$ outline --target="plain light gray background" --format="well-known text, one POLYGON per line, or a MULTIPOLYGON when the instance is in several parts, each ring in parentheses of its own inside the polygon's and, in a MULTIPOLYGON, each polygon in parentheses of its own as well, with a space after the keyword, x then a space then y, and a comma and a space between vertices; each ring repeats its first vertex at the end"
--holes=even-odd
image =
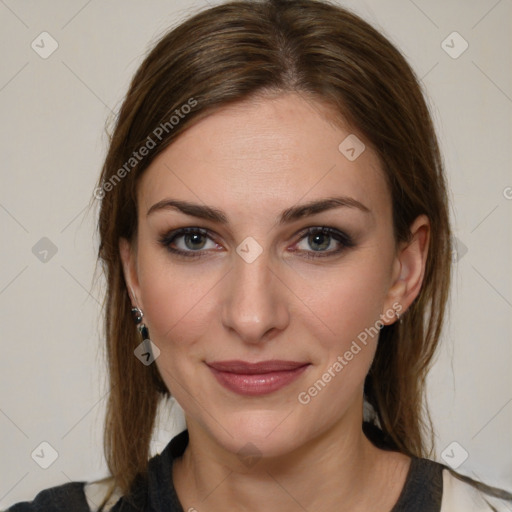
MULTIPOLYGON (((2 264, 0 272, 0 308, 2 337, 0 417, 1 446, 0 509, 20 500, 32 499, 38 490, 73 480, 94 480, 107 474, 102 452, 102 424, 107 393, 100 323, 101 283, 92 285, 97 246, 94 211, 86 211, 106 150, 105 122, 119 106, 131 78, 146 51, 166 29, 213 2, 151 0, 28 1, 0 0, 0 35, 3 51, 0 73, 1 159, 0 218, 2 229, 2 264), (45 51, 51 48, 46 30, 58 44, 58 49, 45 60, 30 46, 45 37, 45 51), (54 449, 58 457, 46 470, 39 466, 50 461, 54 449)), ((512 2, 508 0, 389 0, 340 1, 382 30, 405 54, 427 89, 449 175, 458 252, 449 322, 437 362, 429 378, 429 398, 437 435, 437 460, 463 460, 458 471, 510 490, 512 479, 512 285, 511 64, 512 2)), ((152 450, 159 451, 183 426, 183 418, 163 412, 152 450)))

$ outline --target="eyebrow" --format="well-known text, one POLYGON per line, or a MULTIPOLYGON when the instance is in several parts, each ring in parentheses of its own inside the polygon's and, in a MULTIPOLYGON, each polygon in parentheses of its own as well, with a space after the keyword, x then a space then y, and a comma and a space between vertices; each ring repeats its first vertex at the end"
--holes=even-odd
MULTIPOLYGON (((313 215, 336 208, 342 207, 355 208, 367 214, 371 214, 370 209, 360 202, 350 197, 342 196, 337 196, 309 202, 304 204, 291 207, 283 211, 280 216, 278 224, 280 225, 292 222, 301 218, 313 215)), ((169 199, 165 199, 156 203, 150 207, 146 215, 147 216, 157 211, 168 210, 178 210, 185 214, 207 220, 213 221, 222 224, 228 224, 227 215, 221 210, 213 207, 185 201, 169 199)))

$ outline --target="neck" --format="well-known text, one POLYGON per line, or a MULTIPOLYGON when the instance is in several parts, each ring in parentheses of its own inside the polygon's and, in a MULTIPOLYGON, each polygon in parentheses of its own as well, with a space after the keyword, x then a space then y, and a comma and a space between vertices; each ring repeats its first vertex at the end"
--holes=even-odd
POLYGON ((240 456, 225 450, 200 426, 188 420, 189 444, 183 456, 175 461, 173 468, 174 484, 184 510, 219 511, 244 505, 244 510, 255 512, 273 510, 301 511, 306 510, 344 511, 375 510, 389 510, 398 498, 408 470, 408 458, 400 454, 391 454, 375 447, 362 433, 362 414, 359 421, 346 417, 331 428, 312 437, 309 441, 292 452, 278 457, 242 460, 240 456), (397 484, 389 485, 390 481, 397 484))

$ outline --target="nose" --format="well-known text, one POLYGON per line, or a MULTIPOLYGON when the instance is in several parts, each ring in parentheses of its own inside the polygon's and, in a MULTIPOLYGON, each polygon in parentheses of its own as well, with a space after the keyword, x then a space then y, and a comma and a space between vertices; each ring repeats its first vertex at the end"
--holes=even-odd
POLYGON ((268 251, 264 251, 253 261, 249 263, 235 253, 233 268, 228 274, 223 289, 222 321, 225 328, 235 332, 244 343, 259 344, 268 341, 281 331, 285 329, 289 322, 289 312, 287 302, 288 289, 277 276, 277 271, 269 266, 268 251))

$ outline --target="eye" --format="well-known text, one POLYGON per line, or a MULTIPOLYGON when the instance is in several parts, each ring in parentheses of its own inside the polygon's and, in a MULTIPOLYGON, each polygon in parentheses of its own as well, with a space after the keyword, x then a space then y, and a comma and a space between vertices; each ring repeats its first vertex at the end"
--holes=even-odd
MULTIPOLYGON (((300 238, 290 251, 300 253, 307 258, 313 258, 333 256, 339 254, 344 250, 355 245, 350 236, 336 229, 328 227, 311 227, 299 234, 300 238)), ((206 256, 209 251, 221 248, 213 239, 209 231, 198 227, 187 227, 174 230, 160 237, 159 243, 174 255, 190 258, 196 258, 206 256)))
POLYGON ((300 240, 291 251, 298 251, 303 252, 305 257, 309 258, 326 257, 336 255, 340 253, 347 248, 355 246, 350 236, 336 229, 327 227, 312 227, 307 229, 305 233, 303 232, 300 240))
POLYGON ((204 229, 195 227, 179 228, 166 234, 159 239, 160 244, 166 248, 169 252, 187 257, 200 257, 204 255, 204 251, 211 249, 216 249, 220 246, 213 241, 208 231, 204 229), (211 244, 208 246, 208 241, 211 244))

